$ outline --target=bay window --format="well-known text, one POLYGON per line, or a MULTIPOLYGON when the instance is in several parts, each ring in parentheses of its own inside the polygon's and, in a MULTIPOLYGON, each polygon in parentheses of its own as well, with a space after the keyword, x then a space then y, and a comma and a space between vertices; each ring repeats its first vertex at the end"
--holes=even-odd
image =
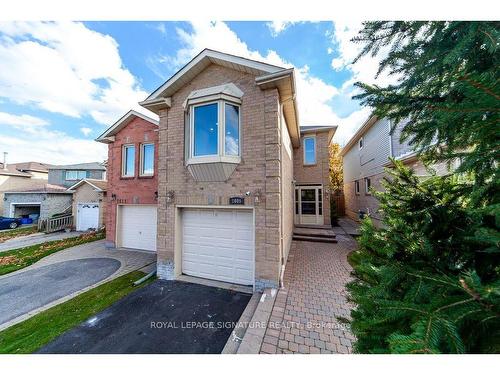
POLYGON ((215 162, 220 161, 238 163, 241 154, 240 139, 240 105, 224 100, 218 100, 210 102, 193 105, 190 108, 190 150, 188 160, 188 164, 192 163, 215 162))

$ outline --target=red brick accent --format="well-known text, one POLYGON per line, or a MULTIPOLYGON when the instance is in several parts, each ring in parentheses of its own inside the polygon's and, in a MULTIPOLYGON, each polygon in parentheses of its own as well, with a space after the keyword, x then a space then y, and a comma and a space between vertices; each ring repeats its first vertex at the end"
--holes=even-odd
POLYGON ((107 207, 106 224, 106 238, 109 244, 115 244, 116 222, 116 212, 118 204, 158 204, 155 195, 158 190, 158 126, 147 121, 141 118, 136 117, 128 125, 115 135, 115 142, 108 144, 108 165, 107 170, 108 188, 106 200, 107 207), (139 177, 140 151, 140 144, 149 142, 154 142, 155 146, 155 154, 154 177, 139 177), (121 178, 122 156, 122 146, 126 144, 135 144, 135 176, 131 178, 121 178), (117 195, 114 201, 112 195, 117 195))

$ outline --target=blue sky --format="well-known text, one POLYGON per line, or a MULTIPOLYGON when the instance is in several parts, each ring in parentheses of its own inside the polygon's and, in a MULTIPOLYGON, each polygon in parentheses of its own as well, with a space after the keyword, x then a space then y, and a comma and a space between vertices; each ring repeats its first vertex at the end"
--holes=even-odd
POLYGON ((360 27, 360 23, 322 22, 126 22, 0 23, 0 153, 7 150, 9 162, 33 160, 52 163, 86 162, 106 159, 106 147, 92 140, 130 108, 142 110, 137 104, 182 66, 205 47, 296 69, 300 121, 302 125, 335 124, 339 126, 335 139, 344 144, 370 113, 368 108, 362 108, 351 97, 356 91, 352 83, 356 81, 387 83, 390 78, 383 76, 374 80, 378 60, 367 57, 354 66, 350 63, 361 47, 349 42, 360 27))

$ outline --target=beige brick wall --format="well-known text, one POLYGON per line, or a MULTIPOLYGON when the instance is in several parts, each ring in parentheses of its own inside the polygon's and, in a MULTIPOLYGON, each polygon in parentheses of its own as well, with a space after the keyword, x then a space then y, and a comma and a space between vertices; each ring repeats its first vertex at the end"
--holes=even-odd
POLYGON ((77 222, 78 218, 77 211, 77 207, 78 203, 99 203, 99 220, 98 224, 101 228, 104 224, 104 217, 106 208, 106 204, 103 198, 103 193, 97 191, 86 182, 78 187, 73 196, 73 204, 72 209, 74 217, 74 226, 77 227, 77 222))
POLYGON ((314 184, 323 183, 323 209, 324 225, 331 225, 330 214, 330 195, 324 191, 329 189, 329 169, 328 132, 316 132, 317 163, 314 165, 304 165, 303 160, 303 139, 302 137, 300 147, 294 150, 294 159, 293 157, 295 179, 297 184, 314 184))
POLYGON ((281 206, 280 191, 281 178, 280 153, 281 134, 279 116, 279 95, 276 89, 262 91, 255 84, 255 76, 211 64, 188 84, 172 96, 172 108, 160 112, 159 147, 158 173, 159 177, 158 198, 158 273, 160 277, 168 278, 181 273, 180 248, 180 240, 176 235, 179 231, 179 205, 205 205, 210 208, 220 205, 227 205, 229 197, 244 195, 246 191, 261 192, 260 202, 255 204, 253 195, 245 198, 245 205, 254 207, 255 215, 255 267, 256 286, 276 285, 279 277, 280 263, 280 210, 281 206), (185 166, 184 157, 184 112, 183 103, 189 93, 194 90, 229 83, 233 83, 244 92, 241 108, 241 122, 242 160, 227 182, 203 182, 195 181, 185 166), (173 191, 175 195, 174 202, 166 204, 166 195, 168 191, 173 191), (208 203, 214 202, 215 206, 208 203))

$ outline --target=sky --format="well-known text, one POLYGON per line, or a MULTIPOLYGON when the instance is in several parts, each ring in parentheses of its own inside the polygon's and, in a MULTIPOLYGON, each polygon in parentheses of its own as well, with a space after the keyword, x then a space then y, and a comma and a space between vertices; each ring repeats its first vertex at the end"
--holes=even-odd
POLYGON ((148 112, 137 104, 204 48, 209 48, 285 67, 296 68, 297 95, 300 125, 338 125, 334 141, 344 145, 370 114, 370 110, 351 98, 357 91, 353 84, 357 81, 384 85, 393 81, 394 77, 383 74, 375 78, 380 57, 364 57, 353 65, 352 61, 362 46, 350 41, 362 26, 359 22, 258 22, 254 21, 232 22, 141 22, 0 22, 0 161, 4 152, 8 152, 8 162, 37 161, 54 164, 65 164, 106 160, 108 147, 93 140, 130 109, 148 112))

